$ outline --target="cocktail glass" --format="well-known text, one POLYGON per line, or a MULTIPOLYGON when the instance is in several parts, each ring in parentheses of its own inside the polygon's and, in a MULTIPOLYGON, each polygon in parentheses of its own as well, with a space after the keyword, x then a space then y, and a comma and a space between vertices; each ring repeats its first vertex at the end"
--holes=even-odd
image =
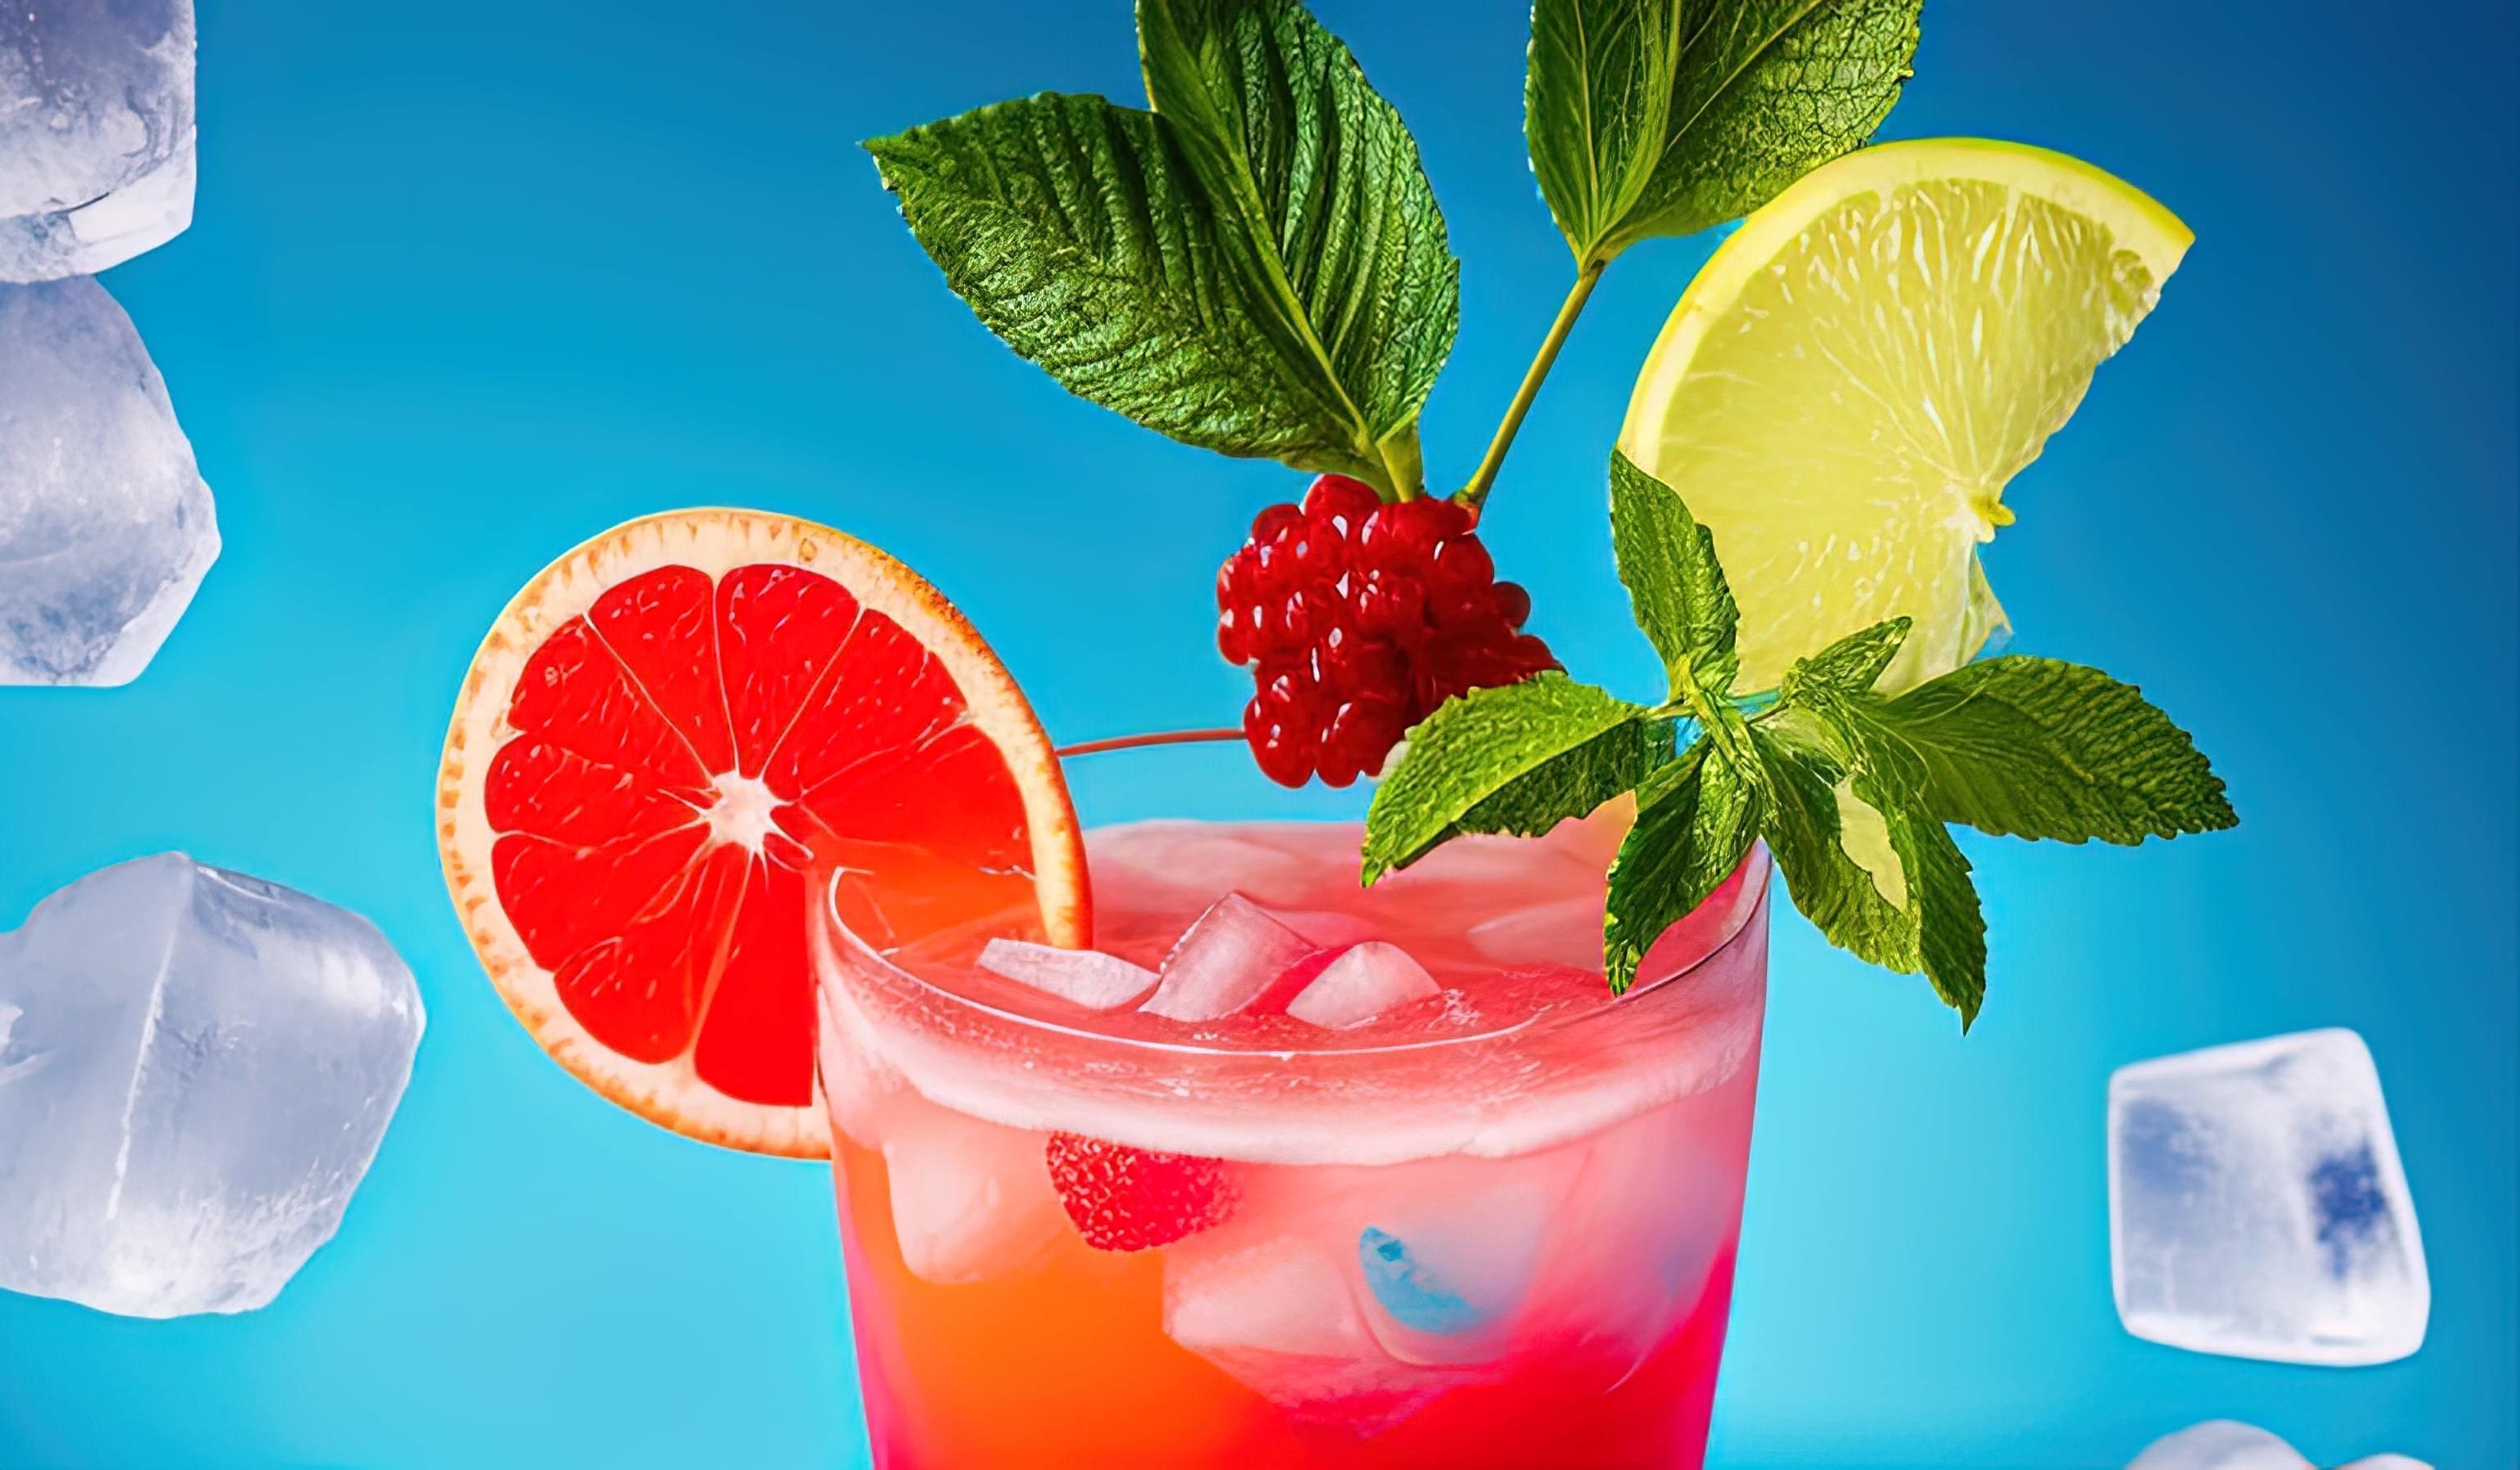
POLYGON ((1599 817, 1538 841, 1463 838, 1371 891, 1356 887, 1357 826, 1322 824, 1160 823, 1089 832, 1099 946, 1148 962, 1212 901, 1238 891, 1327 946, 1378 937, 1418 955, 1445 989, 1391 1024, 1323 1032, 1296 1023, 1186 1025, 1035 1000, 968 964, 976 942, 878 953, 837 917, 828 881, 811 909, 826 1095, 856 1346, 876 1464, 890 1467, 1019 1465, 1698 1465, 1729 1309, 1764 1014, 1769 864, 1764 850, 1650 951, 1634 990, 1614 1001, 1598 976, 1601 873, 1616 833, 1599 817), (1088 1244, 1046 1162, 1058 1136, 1217 1164, 1222 1219, 1151 1248, 1110 1251, 1088 1244))

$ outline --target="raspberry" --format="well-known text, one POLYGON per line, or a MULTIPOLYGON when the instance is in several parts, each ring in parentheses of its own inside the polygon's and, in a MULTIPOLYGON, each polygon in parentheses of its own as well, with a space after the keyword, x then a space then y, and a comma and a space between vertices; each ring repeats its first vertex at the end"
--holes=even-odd
POLYGON ((1052 1134, 1046 1147, 1047 1166, 1062 1206, 1089 1245, 1105 1251, 1138 1251, 1168 1244, 1225 1222, 1239 1198, 1223 1161, 1140 1149, 1063 1132, 1052 1134))
POLYGON ((1338 787, 1378 767, 1402 734, 1452 695, 1512 682, 1557 665, 1543 641, 1520 632, 1531 599, 1517 584, 1496 581, 1494 563, 1475 533, 1472 513, 1449 500, 1430 499, 1385 504, 1365 483, 1327 473, 1313 482, 1301 505, 1273 505, 1255 516, 1248 541, 1220 566, 1218 646, 1227 660, 1252 668, 1256 691, 1244 710, 1243 731, 1265 775, 1291 787, 1315 777, 1338 787))

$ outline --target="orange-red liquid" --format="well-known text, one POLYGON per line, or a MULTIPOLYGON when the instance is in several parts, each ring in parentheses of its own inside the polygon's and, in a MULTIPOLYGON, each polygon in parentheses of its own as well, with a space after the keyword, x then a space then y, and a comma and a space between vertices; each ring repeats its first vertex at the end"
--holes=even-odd
POLYGON ((884 1160, 875 1150, 844 1143, 836 1159, 851 1311, 876 1465, 887 1467, 1066 1466, 1691 1466, 1700 1464, 1730 1302, 1733 1258, 1728 1238, 1696 1306, 1623 1382, 1605 1386, 1597 1370, 1562 1368, 1540 1355, 1442 1397, 1394 1426, 1370 1435, 1295 1418, 1163 1333, 1160 1251, 1121 1256, 1063 1241, 1039 1271, 1017 1279, 944 1286, 922 1282, 904 1268, 885 1205, 884 1160))
MULTIPOLYGON (((1372 1060, 1287 1057, 1284 1128, 1238 1131, 1270 1106, 1201 1116, 1201 1097, 1178 1098, 1183 1125, 1226 1156, 1245 1137, 1235 1218, 1172 1243, 1131 1253, 1094 1249, 1065 1219, 1038 1151, 1052 1128, 1112 1135, 1137 1115, 1087 1100, 1109 1064, 1045 1036, 1037 1060, 955 1017, 886 1084, 866 1084, 895 1018, 821 945, 837 1188, 855 1340, 878 1466, 1695 1466, 1701 1461, 1730 1300, 1764 997, 1764 894, 1752 890, 1723 931, 1658 968, 1695 970, 1566 1023, 1563 1038, 1524 1038, 1503 1062, 1535 1078, 1533 1095, 1518 1101, 1484 1087, 1475 1042, 1428 1075, 1462 1078, 1464 1116, 1484 1107, 1583 1120, 1534 1134, 1532 1149, 1482 1132, 1464 1148, 1360 1160, 1356 1131, 1373 1128, 1371 1109, 1350 1121, 1320 1110, 1320 1094, 1362 1086, 1372 1060), (1496 1241, 1494 1320, 1461 1336, 1415 1330, 1407 1297, 1358 1264, 1360 1228, 1473 1255, 1496 1241), (1651 1047, 1729 1026, 1732 1040, 1662 1097, 1641 1090, 1637 1109, 1568 1110, 1589 1069, 1628 1065, 1621 1026, 1651 1047), (922 1093, 919 1071, 968 1046, 976 1058, 970 1077, 936 1084, 960 1108, 922 1093), (991 1065, 1011 1068, 1032 1091, 973 1084, 991 1065), (1062 1067, 1075 1076, 1076 1117, 1062 1117, 1062 1067), (1586 1061, 1562 1072, 1541 1065, 1570 1047, 1586 1061), (967 1239, 958 1226, 982 1216, 998 1223, 967 1239)), ((1386 898, 1351 904, 1389 937, 1441 953, 1433 928, 1459 933, 1435 887, 1413 909, 1386 898)), ((1525 878, 1492 908, 1556 899, 1525 878)), ((1474 994, 1479 978, 1438 966, 1438 976, 1474 994)))

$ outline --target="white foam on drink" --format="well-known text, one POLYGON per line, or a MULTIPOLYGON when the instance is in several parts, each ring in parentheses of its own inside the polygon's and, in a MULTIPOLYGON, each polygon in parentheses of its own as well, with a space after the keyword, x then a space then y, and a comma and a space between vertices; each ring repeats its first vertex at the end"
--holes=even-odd
POLYGON ((1337 830, 1328 824, 1311 823, 1244 824, 1223 833, 1214 823, 1161 819, 1098 827, 1090 834, 1092 863, 1098 885, 1108 890, 1125 890, 1141 899, 1165 899, 1196 905, 1227 891, 1240 892, 1257 902, 1279 908, 1295 907, 1321 894, 1323 866, 1315 849, 1321 833, 1337 830))
POLYGON ((1483 956, 1501 964, 1580 964, 1598 961, 1603 939, 1605 905, 1601 896, 1590 895, 1516 910, 1478 923, 1466 932, 1468 943, 1483 956))
MULTIPOLYGON (((1118 1035, 1062 1025, 974 1002, 897 968, 830 923, 828 904, 817 904, 815 952, 831 1027, 860 1055, 939 1105, 1023 1131, 1067 1131, 1146 1149, 1258 1163, 1382 1165, 1452 1154, 1506 1158, 1588 1136, 1649 1108, 1725 1085, 1756 1054, 1765 997, 1767 867, 1760 861, 1727 898, 1730 909, 1666 939, 1642 968, 1649 981, 1615 1002, 1607 998, 1490 1027, 1477 1013, 1518 983, 1512 971, 1493 976, 1462 1004, 1425 1023, 1383 1040, 1373 1026, 1316 1034, 1329 1049, 1297 1044, 1273 1051, 1142 1031, 1118 1035)), ((1352 883, 1340 849, 1352 853, 1355 828, 1323 825, 1287 841, 1311 843, 1322 878, 1352 883)))

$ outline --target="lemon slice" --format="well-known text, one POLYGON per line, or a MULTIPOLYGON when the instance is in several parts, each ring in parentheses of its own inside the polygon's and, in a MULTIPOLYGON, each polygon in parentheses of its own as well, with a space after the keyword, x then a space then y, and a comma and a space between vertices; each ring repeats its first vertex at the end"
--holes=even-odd
POLYGON ((1740 611, 1741 691, 1774 688, 1791 661, 1880 620, 1906 614, 1915 627, 1880 687, 1892 690, 1940 675, 1973 657, 2005 621, 1979 565, 1978 547, 2013 519, 2002 491, 2079 405, 2095 367, 2128 339, 2193 239, 2184 224, 2141 192, 2084 161, 2029 146, 1957 138, 1889 144, 1856 152, 1812 173, 1748 218, 1703 267, 1674 309, 1641 374, 1619 440, 1628 458, 1681 494, 1696 518, 1709 526, 1740 611))

